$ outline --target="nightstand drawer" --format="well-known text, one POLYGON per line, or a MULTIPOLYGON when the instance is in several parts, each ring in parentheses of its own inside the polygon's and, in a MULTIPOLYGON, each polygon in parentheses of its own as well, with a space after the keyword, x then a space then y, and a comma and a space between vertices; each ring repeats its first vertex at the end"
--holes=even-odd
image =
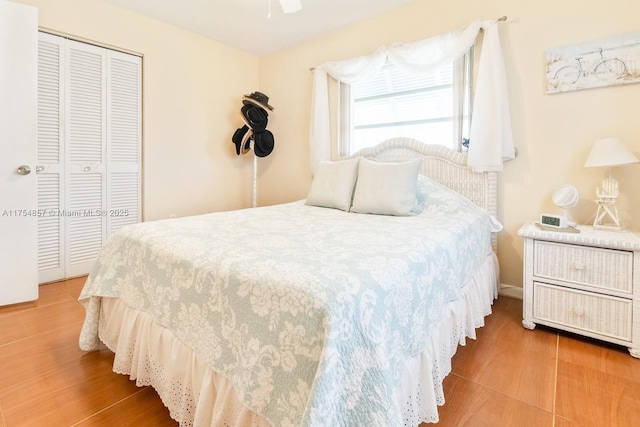
POLYGON ((632 338, 632 300, 580 291, 533 281, 533 292, 534 296, 533 313, 534 320, 553 323, 559 326, 574 328, 587 332, 631 342, 632 338))
POLYGON ((598 248, 543 241, 534 241, 534 256, 533 275, 538 278, 547 278, 605 290, 614 290, 630 294, 632 293, 632 280, 633 252, 598 248))

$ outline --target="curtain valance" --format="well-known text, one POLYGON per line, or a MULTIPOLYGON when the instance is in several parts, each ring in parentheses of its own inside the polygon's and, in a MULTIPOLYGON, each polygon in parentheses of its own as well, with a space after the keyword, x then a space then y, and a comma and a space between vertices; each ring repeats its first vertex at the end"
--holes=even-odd
POLYGON ((314 68, 310 131, 310 164, 313 173, 318 162, 330 159, 330 136, 328 84, 328 76, 348 84, 375 76, 388 61, 410 72, 427 72, 461 57, 473 46, 480 30, 484 30, 484 35, 475 88, 468 160, 468 164, 477 171, 501 171, 503 160, 515 158, 506 87, 506 76, 496 20, 474 22, 465 28, 445 34, 414 42, 393 44, 388 47, 382 46, 372 54, 335 62, 327 62, 314 68))

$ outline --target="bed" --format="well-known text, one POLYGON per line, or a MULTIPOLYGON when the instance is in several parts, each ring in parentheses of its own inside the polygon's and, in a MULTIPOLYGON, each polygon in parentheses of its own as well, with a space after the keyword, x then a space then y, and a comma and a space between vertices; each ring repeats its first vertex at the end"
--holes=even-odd
MULTIPOLYGON (((87 311, 80 337, 80 348, 90 351, 103 343, 115 353, 114 372, 129 375, 139 386, 153 385, 173 418, 183 426, 354 426, 409 426, 438 421, 438 406, 444 404, 442 381, 450 371, 450 361, 457 348, 482 325, 497 295, 498 269, 496 252, 496 173, 475 173, 466 166, 466 154, 398 137, 330 164, 353 162, 391 168, 413 162, 418 164, 412 211, 403 215, 359 213, 311 204, 311 194, 320 176, 317 172, 308 199, 280 205, 142 223, 123 228, 110 238, 96 261, 79 298, 87 311)), ((362 166, 355 181, 354 200, 367 181, 362 166)), ((384 183, 372 181, 377 195, 384 183)))

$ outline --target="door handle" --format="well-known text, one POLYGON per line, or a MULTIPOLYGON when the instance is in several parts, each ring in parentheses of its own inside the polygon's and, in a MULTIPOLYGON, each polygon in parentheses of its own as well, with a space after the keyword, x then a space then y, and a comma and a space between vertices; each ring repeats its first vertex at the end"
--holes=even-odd
POLYGON ((17 173, 22 175, 26 175, 30 174, 31 170, 32 169, 28 166, 26 165, 22 165, 18 167, 17 172, 17 173))

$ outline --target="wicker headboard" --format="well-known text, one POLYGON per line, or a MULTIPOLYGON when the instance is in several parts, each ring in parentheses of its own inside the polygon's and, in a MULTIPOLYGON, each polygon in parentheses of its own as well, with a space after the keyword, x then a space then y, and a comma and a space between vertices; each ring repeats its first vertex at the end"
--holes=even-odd
MULTIPOLYGON (((342 159, 363 157, 383 162, 402 162, 420 157, 424 158, 421 168, 422 174, 455 191, 470 199, 475 204, 481 207, 497 218, 497 176, 495 172, 485 172, 481 173, 475 172, 467 165, 467 155, 440 145, 427 144, 411 138, 394 138, 385 141, 375 146, 361 150, 342 159)), ((497 252, 497 236, 493 232, 492 239, 493 250, 497 252)))

